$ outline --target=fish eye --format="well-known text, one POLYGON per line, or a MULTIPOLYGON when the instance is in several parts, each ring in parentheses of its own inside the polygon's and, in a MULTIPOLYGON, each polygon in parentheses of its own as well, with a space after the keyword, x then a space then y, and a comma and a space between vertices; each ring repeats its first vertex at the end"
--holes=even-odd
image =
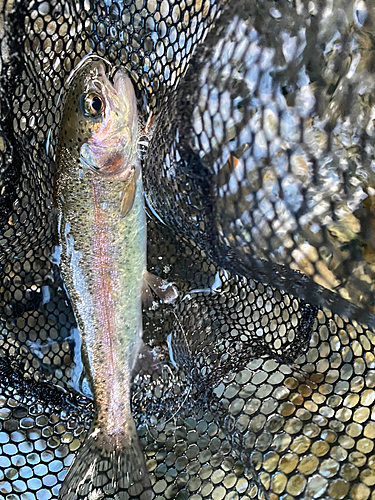
POLYGON ((94 118, 98 117, 103 114, 105 106, 104 105, 103 99, 100 95, 93 93, 87 94, 82 96, 81 106, 85 115, 89 117, 93 117, 94 118))

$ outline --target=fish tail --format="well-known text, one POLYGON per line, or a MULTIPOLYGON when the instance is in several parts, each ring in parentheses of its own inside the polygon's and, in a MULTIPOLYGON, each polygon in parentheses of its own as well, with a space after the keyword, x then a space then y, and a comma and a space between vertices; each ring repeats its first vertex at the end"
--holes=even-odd
POLYGON ((152 493, 150 480, 141 446, 137 435, 134 421, 129 430, 121 439, 108 436, 97 427, 92 429, 78 453, 63 482, 59 494, 59 500, 94 500, 109 496, 119 500, 128 500, 132 499, 145 500, 152 500, 152 493))

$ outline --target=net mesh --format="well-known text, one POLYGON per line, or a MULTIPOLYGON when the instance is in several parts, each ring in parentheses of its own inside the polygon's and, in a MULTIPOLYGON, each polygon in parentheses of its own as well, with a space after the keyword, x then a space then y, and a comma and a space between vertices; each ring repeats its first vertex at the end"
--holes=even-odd
POLYGON ((53 184, 54 158, 65 80, 82 58, 91 52, 128 69, 139 91, 139 100, 153 112, 154 124, 142 161, 148 219, 148 270, 163 278, 175 282, 181 294, 173 307, 155 302, 153 308, 144 311, 144 346, 134 378, 132 407, 156 500, 314 499, 375 499, 375 431, 374 284, 375 242, 373 237, 375 196, 374 107, 374 59, 375 11, 369 2, 346 0, 216 2, 212 0, 127 0, 118 3, 62 1, 0 2, 0 322, 0 496, 8 500, 56 500, 59 488, 93 418, 92 400, 81 355, 81 336, 54 257, 53 184))

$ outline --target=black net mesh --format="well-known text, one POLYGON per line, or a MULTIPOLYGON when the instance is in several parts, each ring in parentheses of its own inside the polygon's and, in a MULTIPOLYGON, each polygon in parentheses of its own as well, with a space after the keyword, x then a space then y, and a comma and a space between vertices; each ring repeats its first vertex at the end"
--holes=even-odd
POLYGON ((141 0, 76 2, 64 1, 0 2, 0 104, 0 497, 9 500, 47 500, 58 497, 59 488, 93 418, 92 400, 81 356, 81 336, 54 257, 53 177, 56 139, 62 111, 60 98, 67 76, 89 52, 128 69, 139 91, 139 101, 147 104, 154 114, 153 130, 142 160, 148 219, 148 267, 153 273, 176 284, 181 294, 176 305, 158 304, 144 312, 144 345, 134 379, 132 407, 152 484, 153 495, 156 500, 336 499, 375 499, 375 409, 374 304, 375 243, 374 58, 375 10, 371 2, 344 0, 285 1, 141 0))

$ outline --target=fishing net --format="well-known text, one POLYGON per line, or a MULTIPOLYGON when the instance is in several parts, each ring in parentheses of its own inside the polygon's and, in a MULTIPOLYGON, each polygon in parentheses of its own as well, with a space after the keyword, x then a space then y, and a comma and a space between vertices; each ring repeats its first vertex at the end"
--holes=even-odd
MULTIPOLYGON (((134 377, 132 407, 151 480, 155 500, 317 499, 375 499, 375 359, 374 355, 375 197, 375 60, 374 56, 375 10, 370 2, 347 0, 240 1, 188 0, 126 0, 122 2, 16 1, 0 2, 0 108, 0 497, 9 500, 57 499, 59 488, 93 418, 92 398, 81 356, 81 338, 56 260, 53 191, 54 160, 66 78, 86 54, 95 54, 129 70, 137 90, 143 122, 153 114, 151 132, 141 150, 148 223, 148 267, 151 272, 176 284, 180 296, 174 305, 155 302, 144 314, 144 345, 134 377)), ((129 493, 129 498, 142 498, 142 493, 129 493)), ((85 498, 83 487, 77 498, 85 498)))

